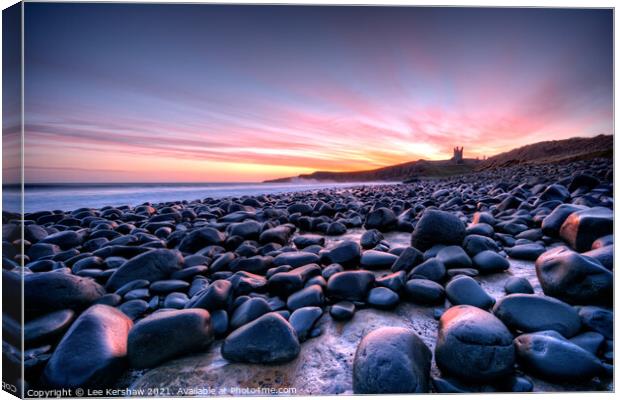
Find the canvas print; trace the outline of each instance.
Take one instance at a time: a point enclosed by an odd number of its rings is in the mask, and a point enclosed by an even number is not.
[[[614,391],[613,278],[613,9],[574,8],[238,5],[24,2],[3,11],[3,315],[3,390],[23,397],[181,397],[425,393]]]

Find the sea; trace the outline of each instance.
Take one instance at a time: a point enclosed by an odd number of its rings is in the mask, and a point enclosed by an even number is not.
[[[80,208],[100,208],[106,206],[120,206],[124,205],[135,206],[146,202],[155,203],[186,200],[190,201],[207,198],[239,197],[245,195],[255,195],[305,191],[327,188],[344,188],[362,185],[390,184],[390,182],[334,183],[310,181],[311,182],[279,183],[97,183],[79,184],[75,183],[65,184],[29,184],[25,185],[24,212],[32,212],[50,210],[71,211]],[[18,186],[3,186],[3,210],[16,212],[19,208],[20,191]]]

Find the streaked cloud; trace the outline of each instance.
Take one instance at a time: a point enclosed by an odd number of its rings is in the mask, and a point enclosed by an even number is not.
[[[256,7],[191,5],[35,4],[26,4],[26,47],[26,164],[28,181],[253,181],[319,170],[356,170],[373,168],[419,159],[448,159],[454,145],[463,145],[468,157],[491,155],[536,141],[612,133],[612,18],[609,10],[361,8],[333,7]]]

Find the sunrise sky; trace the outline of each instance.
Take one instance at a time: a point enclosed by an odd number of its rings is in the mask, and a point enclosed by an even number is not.
[[[26,179],[30,182],[180,182],[255,181],[321,170],[362,170],[420,159],[447,159],[455,145],[465,146],[465,157],[487,156],[537,141],[612,133],[612,10],[295,7],[177,5],[57,4],[26,3],[25,88]]]

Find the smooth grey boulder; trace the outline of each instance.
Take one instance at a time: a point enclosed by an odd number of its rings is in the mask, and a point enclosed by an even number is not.
[[[613,324],[614,314],[612,310],[594,306],[583,306],[578,308],[578,313],[583,324],[591,330],[600,333],[607,339],[613,339]]]
[[[456,268],[470,268],[472,265],[472,260],[463,249],[462,247],[458,246],[447,246],[438,251],[436,256],[437,260],[441,262],[447,269]]]
[[[445,291],[442,285],[441,285],[436,282],[426,279],[412,279],[406,282],[405,291],[408,300],[418,304],[429,305],[442,304],[445,299]]]
[[[360,264],[362,268],[371,270],[384,269],[390,269],[393,265],[398,259],[398,256],[390,253],[374,250],[367,250],[361,255]]]
[[[489,250],[485,250],[480,252],[473,257],[473,265],[481,274],[496,273],[504,271],[510,268],[510,264],[506,258],[493,251]]]
[[[225,238],[225,234],[211,227],[206,227],[194,230],[185,236],[179,245],[178,250],[184,253],[195,253],[204,248],[210,245],[223,245]]]
[[[288,321],[294,329],[300,342],[305,341],[309,336],[311,331],[315,324],[322,315],[324,311],[319,307],[303,307],[295,310],[289,317]]]
[[[507,279],[504,285],[504,289],[507,294],[514,294],[519,293],[530,294],[534,294],[534,290],[530,282],[526,278],[513,276]]]
[[[71,325],[75,317],[75,312],[69,309],[52,312],[26,322],[23,327],[23,335],[24,343],[26,348],[32,347],[38,345],[54,343]]]
[[[416,225],[411,237],[411,245],[420,250],[424,251],[436,244],[457,245],[461,245],[465,236],[465,226],[459,218],[449,212],[432,209],[427,209],[423,212],[422,216]]]
[[[127,352],[132,367],[137,369],[150,368],[172,358],[178,357],[192,352],[204,350],[213,340],[214,336],[211,326],[210,315],[208,311],[201,309],[187,309],[183,310],[163,310],[152,314],[136,323],[129,333],[127,345]]]
[[[483,251],[491,251],[496,252],[500,250],[499,247],[495,241],[489,237],[475,234],[470,234],[465,237],[463,243],[463,247],[467,253],[472,257]]]
[[[94,305],[80,315],[67,331],[44,369],[41,379],[45,386],[56,388],[96,388],[110,386],[126,368],[127,344],[128,335],[133,324],[131,320],[121,312],[112,307],[104,305]]]
[[[380,231],[376,229],[370,229],[365,231],[362,235],[360,239],[360,244],[363,249],[371,249],[378,245],[384,238]]]
[[[581,322],[577,311],[569,305],[561,301],[551,297],[531,294],[512,294],[499,299],[493,308],[493,314],[499,318],[507,327],[513,330],[527,333],[548,330],[552,330],[556,331],[565,337],[569,338],[577,334],[581,328]]]
[[[432,353],[426,345],[414,331],[405,328],[389,327],[383,327],[375,330],[366,335],[358,345],[353,363],[353,389],[355,394],[425,393],[429,392],[429,382]]]
[[[105,294],[105,289],[91,278],[78,277],[69,273],[60,273],[55,271],[25,274],[23,279],[24,291],[24,311],[27,319],[43,314],[54,311],[66,309],[71,309],[77,311],[81,311],[91,305]]]
[[[375,280],[375,276],[371,272],[359,270],[361,271],[345,271],[336,273],[330,277],[327,283],[327,295],[331,298],[339,300],[362,301],[366,299],[367,294]]]
[[[572,248],[579,252],[583,252],[591,249],[594,241],[599,238],[613,233],[613,212],[609,208],[603,207],[593,207],[586,209],[577,211],[569,215],[561,226],[559,234],[561,238],[567,242]]]
[[[541,287],[546,295],[552,296],[571,304],[611,304],[613,295],[613,273],[605,268],[597,260],[581,255],[563,246],[547,251],[536,260],[536,271]]]
[[[392,290],[388,288],[384,287],[375,287],[369,291],[367,302],[370,306],[380,309],[389,310],[395,308],[398,304],[400,299],[398,294]]]
[[[249,299],[237,307],[232,314],[230,321],[230,327],[234,330],[271,311],[269,304],[266,300],[260,297],[257,297]]]
[[[300,346],[295,330],[283,317],[276,313],[272,312],[262,316],[255,320],[230,333],[223,343],[221,350],[223,358],[231,361],[247,363],[280,363],[292,360],[299,354]]]
[[[376,229],[380,231],[389,231],[395,228],[397,221],[397,217],[393,211],[385,207],[381,207],[373,210],[367,215],[364,225],[365,229]]]
[[[506,248],[506,251],[509,256],[516,259],[534,261],[542,254],[546,251],[545,247],[538,243],[528,243],[526,244],[522,244],[516,245],[511,248]]]
[[[481,308],[482,309],[488,309],[495,303],[495,299],[488,294],[480,285],[477,281],[470,277],[462,275],[454,278],[446,284],[445,289],[446,295],[453,305],[469,305]]]
[[[350,266],[356,266],[360,259],[361,255],[361,249],[360,245],[356,242],[348,240],[345,240],[340,242],[326,252],[326,256],[329,263],[334,263],[339,264],[345,267]]]
[[[291,310],[295,310],[299,308],[311,306],[315,306],[322,307],[324,303],[324,296],[322,286],[316,285],[311,285],[301,290],[290,295],[287,301],[287,307]]]
[[[400,254],[397,259],[392,266],[391,268],[392,272],[403,271],[409,272],[423,261],[423,253],[417,249],[413,247],[406,247]]]
[[[596,376],[604,373],[604,368],[600,360],[583,348],[567,340],[560,335],[551,335],[544,332],[519,335],[514,341],[519,364],[527,371],[548,380],[560,382],[568,382],[588,380]]]
[[[556,206],[553,211],[544,218],[542,222],[542,230],[545,235],[552,236],[558,236],[561,227],[564,222],[568,217],[571,213],[581,210],[586,209],[586,207],[577,205],[569,204],[561,204]]]
[[[330,314],[332,318],[339,321],[343,321],[350,320],[354,316],[356,308],[354,303],[347,301],[341,301],[336,303],[330,307]]]
[[[278,266],[285,265],[289,265],[294,268],[300,267],[305,265],[318,263],[320,259],[318,255],[312,253],[306,252],[288,252],[278,255],[273,261],[274,265]]]
[[[463,305],[451,307],[440,317],[435,353],[435,361],[442,372],[468,381],[479,382],[491,381],[511,374],[514,370],[515,354],[512,335],[504,324],[492,314],[473,306]]]
[[[155,249],[141,254],[128,260],[119,268],[115,271],[106,283],[106,289],[110,291],[114,291],[129,282],[140,279],[147,280],[151,282],[167,279],[172,273],[182,269],[183,263],[183,256],[178,251],[165,249]]]
[[[437,282],[441,282],[445,279],[446,275],[446,269],[443,263],[433,257],[423,262],[412,269],[409,275],[409,278],[417,278],[428,279]]]
[[[614,251],[614,247],[612,243],[612,245],[608,245],[603,247],[599,247],[595,249],[582,253],[582,255],[592,258],[598,261],[602,265],[606,268],[611,271],[613,270]]]

